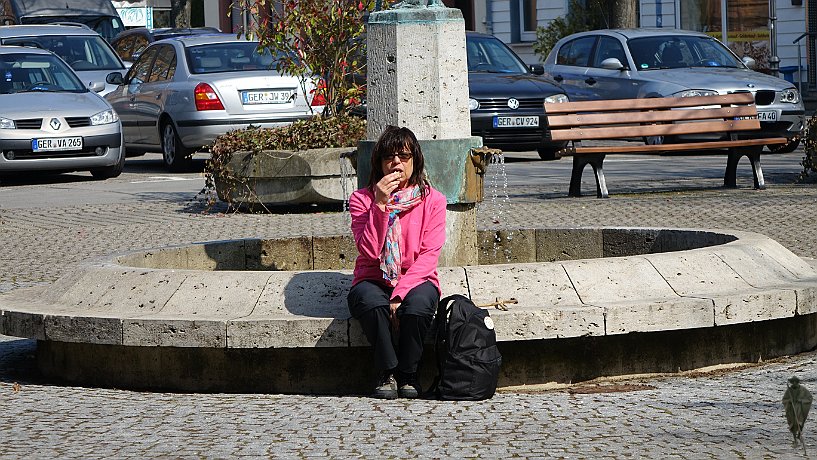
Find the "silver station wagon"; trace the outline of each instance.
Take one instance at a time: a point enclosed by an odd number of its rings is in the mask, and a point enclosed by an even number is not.
[[[544,62],[545,72],[561,85],[571,101],[635,98],[697,96],[749,92],[754,95],[761,126],[758,136],[767,137],[778,136],[792,139],[804,129],[804,106],[800,95],[792,83],[752,70],[754,60],[747,57],[741,59],[715,38],[698,32],[669,29],[617,29],[590,31],[571,35],[560,40]],[[795,140],[776,151],[791,151],[797,147],[799,140]],[[651,138],[648,142],[671,142],[671,139]]]
[[[126,145],[130,153],[161,150],[166,167],[171,170],[185,169],[194,151],[212,143],[218,135],[251,125],[268,128],[286,125],[313,115],[310,103],[318,114],[323,108],[312,94],[315,86],[310,83],[304,88],[298,78],[279,75],[274,69],[274,57],[268,52],[258,53],[258,42],[238,38],[233,34],[215,34],[171,38],[154,42],[140,56],[123,79],[108,80],[120,85],[106,97],[122,119]]]
[[[14,173],[28,171],[90,171],[94,178],[103,179],[120,175],[123,169],[125,157],[121,127],[118,117],[109,104],[95,92],[89,90],[65,62],[49,51],[33,48],[13,46],[0,46],[0,173]],[[103,87],[99,82],[94,89],[101,91]]]

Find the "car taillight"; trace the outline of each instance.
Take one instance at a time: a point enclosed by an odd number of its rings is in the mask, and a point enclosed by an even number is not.
[[[209,84],[205,83],[199,83],[194,90],[195,103],[197,111],[212,110],[224,110],[222,103],[215,92]]]
[[[319,79],[316,89],[312,90],[313,92],[313,97],[310,105],[314,107],[317,106],[326,106],[327,102],[325,95],[326,90],[327,86],[325,81],[323,79]]]

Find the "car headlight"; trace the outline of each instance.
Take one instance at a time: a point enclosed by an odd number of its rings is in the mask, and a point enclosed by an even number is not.
[[[781,102],[792,103],[798,103],[800,100],[800,96],[797,90],[793,88],[786,89],[781,91],[780,98]]]
[[[545,98],[544,101],[545,104],[552,103],[560,103],[569,102],[569,101],[568,97],[564,94],[556,94]]]
[[[91,125],[101,125],[113,123],[119,120],[118,116],[113,109],[110,109],[96,114],[90,117]]]
[[[709,96],[714,96],[718,95],[718,91],[704,90],[693,89],[691,90],[687,90],[676,93],[671,96],[676,97],[688,97]]]
[[[470,98],[469,99],[468,107],[470,111],[476,110],[478,109],[480,105],[479,103],[476,99]]]
[[[0,118],[0,129],[14,129],[16,128],[15,124],[13,120],[1,117]]]

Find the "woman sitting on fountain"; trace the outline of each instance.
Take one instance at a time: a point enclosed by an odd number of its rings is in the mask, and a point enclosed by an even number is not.
[[[359,255],[356,260],[353,284],[348,296],[349,310],[353,317],[358,319],[368,340],[374,349],[374,363],[381,376],[372,396],[384,399],[405,398],[418,398],[420,391],[416,375],[423,350],[423,343],[440,298],[437,267],[441,249],[445,240],[446,197],[430,186],[425,176],[423,155],[415,135],[407,128],[388,126],[374,146],[371,161],[371,173],[368,186],[354,192],[350,197],[349,206],[352,219],[351,227]]]

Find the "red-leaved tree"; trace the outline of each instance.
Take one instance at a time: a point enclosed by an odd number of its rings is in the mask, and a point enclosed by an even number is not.
[[[314,82],[316,88],[311,96],[325,102],[323,116],[334,116],[346,113],[354,106],[360,103],[365,87],[365,61],[364,18],[374,5],[374,0],[283,0],[280,4],[272,5],[268,0],[236,0],[242,11],[249,16],[247,30],[239,31],[249,38],[259,40],[261,48],[265,48],[278,55],[275,68],[279,73],[300,77],[305,89],[311,86],[308,82]]]

